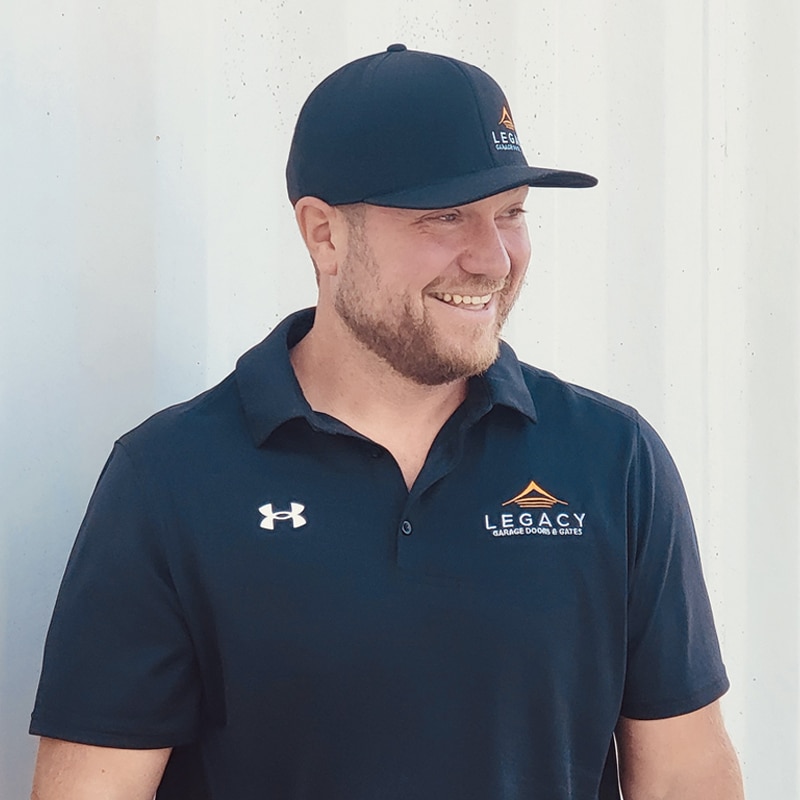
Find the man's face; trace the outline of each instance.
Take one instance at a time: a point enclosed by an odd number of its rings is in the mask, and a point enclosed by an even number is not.
[[[423,385],[437,385],[480,374],[497,358],[500,330],[517,297],[530,256],[530,244],[522,207],[528,188],[520,187],[470,204],[432,211],[387,208],[365,205],[351,222],[348,253],[339,267],[333,295],[334,309],[358,341],[404,376]]]

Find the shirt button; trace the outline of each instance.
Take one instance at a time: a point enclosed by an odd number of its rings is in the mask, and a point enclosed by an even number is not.
[[[401,525],[401,532],[405,535],[410,535],[412,532],[412,525],[408,520],[404,520]]]

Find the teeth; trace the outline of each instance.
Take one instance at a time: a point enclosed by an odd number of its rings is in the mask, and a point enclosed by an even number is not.
[[[451,303],[455,305],[474,305],[478,306],[487,304],[491,299],[491,293],[483,296],[470,296],[436,292],[434,296],[447,303]]]

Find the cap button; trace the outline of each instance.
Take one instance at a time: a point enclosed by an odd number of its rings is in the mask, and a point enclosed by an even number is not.
[[[387,52],[399,52],[406,51],[407,47],[401,43],[395,43],[387,46]]]

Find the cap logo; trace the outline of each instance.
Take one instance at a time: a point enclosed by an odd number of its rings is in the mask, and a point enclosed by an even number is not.
[[[497,123],[498,129],[490,131],[491,141],[495,150],[502,151],[511,151],[522,152],[516,132],[514,123],[507,106],[503,105],[501,115]]]
[[[515,131],[515,126],[512,118],[509,111],[506,106],[503,106],[500,120],[498,121],[498,125],[502,125],[511,131]]]

